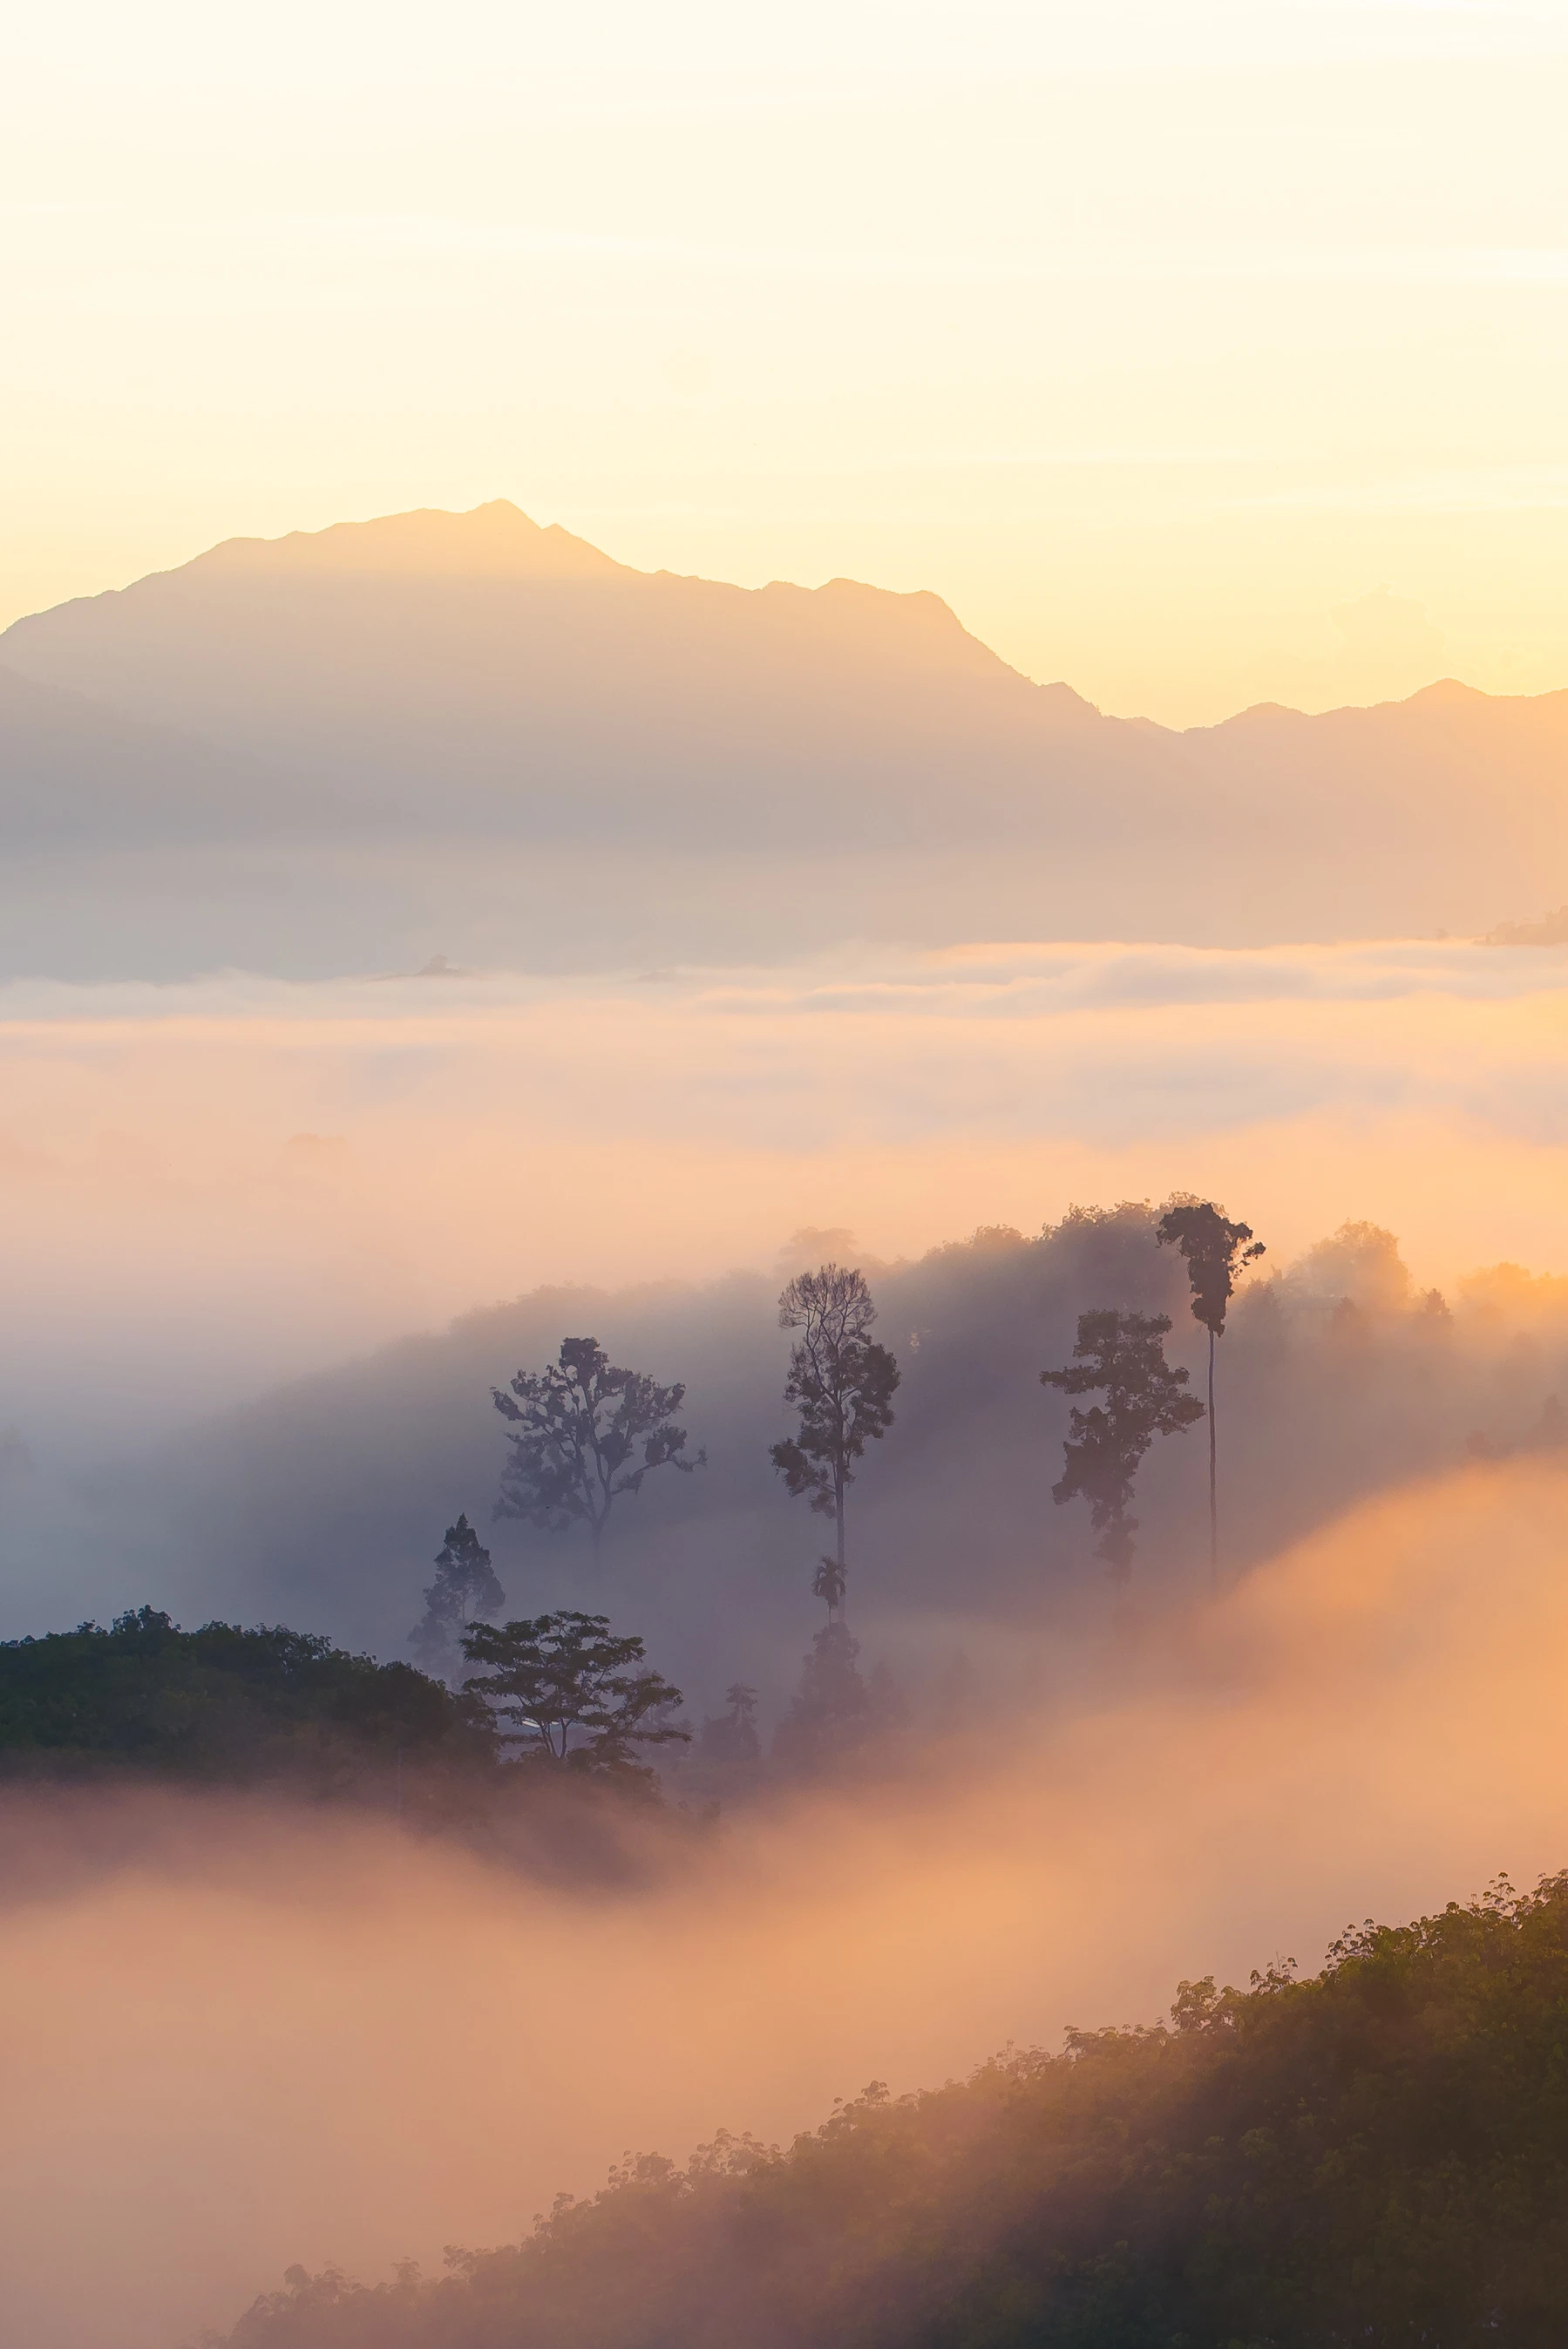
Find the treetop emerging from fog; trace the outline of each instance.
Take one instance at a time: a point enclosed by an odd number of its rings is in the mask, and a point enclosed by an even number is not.
[[[1251,1226],[1229,1220],[1216,1205],[1181,1194],[1171,1199],[1155,1228],[1158,1246],[1175,1246],[1188,1267],[1192,1316],[1213,1336],[1222,1333],[1237,1272],[1266,1253],[1264,1242],[1254,1240]]]
[[[584,1522],[597,1548],[616,1500],[638,1492],[648,1472],[667,1465],[686,1475],[706,1464],[706,1453],[686,1458],[686,1432],[674,1422],[686,1392],[683,1381],[663,1386],[645,1373],[613,1365],[594,1337],[562,1339],[557,1362],[536,1373],[520,1369],[510,1382],[510,1392],[491,1389],[495,1408],[514,1426],[496,1514],[558,1532]]]
[[[820,1559],[812,1593],[825,1600],[831,1619],[843,1601],[847,1579],[845,1550],[845,1494],[868,1440],[881,1440],[893,1422],[892,1401],[901,1377],[892,1352],[868,1336],[877,1312],[863,1272],[830,1263],[789,1279],[779,1299],[779,1325],[802,1332],[791,1352],[783,1401],[799,1414],[797,1435],[773,1444],[769,1455],[791,1496],[807,1496],[812,1511],[835,1519],[835,1552]]]

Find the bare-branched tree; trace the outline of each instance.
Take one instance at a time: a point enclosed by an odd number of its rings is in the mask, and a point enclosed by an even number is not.
[[[845,1494],[868,1440],[881,1440],[892,1422],[892,1398],[901,1381],[892,1354],[868,1335],[877,1312],[862,1272],[830,1264],[790,1279],[779,1299],[779,1326],[802,1332],[792,1350],[783,1400],[799,1414],[798,1433],[770,1446],[770,1457],[792,1496],[808,1495],[812,1510],[835,1520],[835,1553],[821,1557],[813,1580],[813,1595],[824,1599],[832,1623],[843,1606],[847,1579],[845,1551]]]
[[[1265,1254],[1265,1244],[1254,1239],[1251,1226],[1229,1220],[1216,1205],[1184,1195],[1171,1199],[1155,1228],[1158,1246],[1174,1245],[1187,1264],[1193,1317],[1208,1330],[1208,1398],[1212,1588],[1217,1590],[1219,1577],[1217,1494],[1217,1426],[1215,1406],[1215,1339],[1222,1333],[1237,1272]]]
[[[706,1464],[706,1452],[686,1458],[686,1432],[674,1422],[686,1392],[683,1382],[663,1385],[643,1373],[612,1365],[594,1338],[563,1339],[556,1362],[541,1372],[517,1371],[507,1392],[492,1388],[494,1406],[513,1426],[496,1514],[558,1532],[584,1522],[596,1550],[616,1500],[637,1492],[649,1472],[668,1465],[686,1475]]]
[[[1072,1395],[1104,1391],[1106,1402],[1085,1412],[1074,1406],[1064,1450],[1064,1475],[1051,1489],[1058,1506],[1080,1496],[1090,1504],[1091,1526],[1099,1537],[1095,1547],[1118,1585],[1130,1579],[1138,1520],[1129,1514],[1138,1468],[1156,1434],[1184,1432],[1204,1415],[1203,1404],[1183,1392],[1189,1373],[1164,1361],[1163,1339],[1171,1327],[1170,1319],[1100,1309],[1078,1316],[1073,1362],[1063,1370],[1041,1371],[1041,1382]]]

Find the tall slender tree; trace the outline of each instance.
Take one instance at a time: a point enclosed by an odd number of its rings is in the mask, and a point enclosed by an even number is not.
[[[1171,1326],[1170,1319],[1099,1309],[1078,1316],[1073,1362],[1062,1370],[1041,1371],[1040,1381],[1071,1395],[1103,1391],[1107,1401],[1084,1412],[1074,1405],[1064,1447],[1064,1475],[1051,1490],[1058,1506],[1080,1496],[1089,1501],[1092,1528],[1100,1536],[1095,1547],[1118,1585],[1130,1579],[1138,1520],[1129,1514],[1138,1468],[1157,1434],[1184,1432],[1204,1415],[1202,1403],[1181,1392],[1188,1381],[1187,1370],[1166,1363],[1162,1341]]]
[[[1190,1196],[1176,1196],[1168,1204],[1156,1227],[1157,1246],[1175,1246],[1187,1264],[1193,1317],[1208,1330],[1208,1397],[1212,1590],[1219,1590],[1219,1557],[1217,1499],[1217,1426],[1215,1404],[1215,1340],[1223,1334],[1227,1311],[1238,1271],[1267,1252],[1246,1223],[1230,1221],[1216,1205]]]
[[[831,1625],[843,1607],[846,1588],[845,1494],[868,1440],[882,1440],[893,1420],[891,1400],[901,1381],[892,1354],[868,1335],[877,1311],[862,1272],[830,1263],[790,1279],[779,1299],[779,1327],[802,1332],[791,1351],[783,1400],[799,1414],[798,1433],[770,1446],[770,1458],[792,1496],[808,1495],[812,1511],[835,1520],[835,1552],[821,1557],[813,1580],[813,1595],[824,1599]]]
[[[494,1406],[513,1426],[496,1516],[521,1518],[546,1530],[563,1531],[575,1522],[585,1523],[597,1550],[616,1500],[639,1491],[647,1474],[667,1464],[686,1475],[706,1464],[706,1451],[686,1458],[686,1433],[674,1422],[686,1392],[682,1382],[663,1386],[645,1374],[613,1365],[594,1338],[563,1339],[557,1361],[541,1372],[517,1371],[507,1392],[492,1388]]]
[[[425,1588],[426,1612],[409,1636],[409,1642],[424,1669],[437,1678],[452,1680],[461,1661],[461,1640],[464,1630],[474,1618],[494,1618],[504,1609],[506,1594],[494,1572],[490,1556],[464,1514],[445,1533],[443,1547],[435,1560],[436,1573],[432,1584]]]

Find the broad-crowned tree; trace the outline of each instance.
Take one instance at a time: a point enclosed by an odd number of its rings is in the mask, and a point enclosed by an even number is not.
[[[1172,1325],[1169,1319],[1099,1309],[1078,1316],[1073,1362],[1062,1370],[1041,1371],[1041,1382],[1072,1395],[1104,1391],[1106,1402],[1085,1412],[1074,1405],[1064,1449],[1064,1475],[1051,1489],[1058,1506],[1080,1496],[1089,1502],[1097,1553],[1107,1564],[1114,1582],[1125,1584],[1130,1573],[1138,1520],[1129,1514],[1137,1472],[1156,1434],[1184,1432],[1204,1415],[1203,1404],[1182,1392],[1189,1375],[1185,1368],[1171,1368],[1164,1359],[1163,1340]]]
[[[506,1392],[491,1389],[495,1407],[513,1426],[496,1514],[561,1532],[584,1522],[596,1549],[616,1500],[639,1491],[647,1473],[667,1465],[687,1475],[706,1464],[706,1452],[686,1458],[686,1433],[674,1422],[686,1392],[682,1382],[663,1386],[645,1374],[613,1365],[593,1337],[563,1339],[557,1361],[540,1373],[519,1370]]]
[[[490,1556],[464,1514],[446,1531],[443,1547],[435,1561],[436,1572],[433,1583],[425,1589],[425,1613],[409,1636],[409,1643],[426,1671],[438,1678],[449,1679],[460,1663],[462,1633],[471,1619],[500,1616],[507,1596],[493,1570]]]
[[[868,1441],[881,1439],[892,1423],[892,1399],[901,1377],[892,1354],[868,1335],[877,1312],[862,1272],[830,1264],[791,1278],[779,1299],[779,1326],[802,1332],[791,1351],[784,1400],[799,1415],[798,1433],[770,1446],[770,1457],[792,1496],[807,1495],[812,1510],[835,1520],[835,1553],[821,1558],[813,1581],[813,1594],[825,1599],[831,1623],[843,1605],[847,1578],[845,1553],[845,1493]]]
[[[689,1740],[689,1729],[670,1718],[682,1702],[681,1692],[645,1665],[645,1645],[640,1637],[614,1635],[604,1616],[564,1610],[498,1625],[473,1623],[462,1642],[469,1661],[486,1669],[468,1678],[464,1688],[483,1700],[498,1723],[513,1724],[500,1733],[530,1744],[539,1757],[560,1767],[623,1773],[637,1771],[633,1748]]]
[[[1176,1247],[1187,1265],[1193,1316],[1208,1332],[1208,1402],[1212,1584],[1217,1588],[1219,1570],[1217,1498],[1217,1426],[1215,1408],[1215,1340],[1223,1333],[1227,1310],[1238,1271],[1264,1255],[1266,1245],[1254,1239],[1251,1226],[1229,1220],[1215,1204],[1180,1195],[1169,1202],[1156,1227],[1157,1245]]]

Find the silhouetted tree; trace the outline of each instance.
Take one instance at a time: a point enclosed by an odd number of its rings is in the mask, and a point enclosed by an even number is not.
[[[862,1272],[830,1264],[791,1278],[779,1299],[779,1326],[803,1332],[791,1352],[784,1401],[799,1413],[799,1433],[770,1446],[770,1457],[792,1496],[808,1495],[812,1510],[835,1519],[835,1554],[822,1557],[813,1580],[813,1595],[825,1599],[831,1625],[843,1604],[847,1578],[845,1553],[845,1492],[868,1440],[880,1440],[892,1423],[892,1398],[901,1381],[892,1354],[868,1335],[877,1312]]]
[[[446,1531],[443,1547],[435,1560],[436,1576],[425,1591],[426,1612],[409,1635],[409,1643],[426,1671],[446,1680],[461,1660],[461,1635],[471,1619],[497,1617],[504,1608],[506,1594],[493,1570],[490,1551],[482,1547],[465,1513]]]
[[[814,1635],[810,1651],[804,1660],[801,1681],[788,1712],[775,1731],[773,1758],[786,1768],[811,1771],[823,1768],[863,1742],[873,1725],[872,1700],[859,1669],[860,1648],[844,1623],[833,1619]]]
[[[706,1717],[698,1744],[704,1761],[727,1768],[754,1765],[760,1760],[760,1746],[757,1726],[758,1692],[748,1684],[736,1682],[726,1692],[727,1710],[722,1715]]]
[[[1080,1496],[1089,1501],[1092,1526],[1100,1537],[1095,1547],[1119,1584],[1129,1579],[1138,1521],[1128,1514],[1138,1468],[1156,1434],[1184,1432],[1204,1415],[1203,1404],[1181,1392],[1190,1374],[1165,1362],[1162,1341],[1171,1326],[1170,1319],[1102,1309],[1079,1315],[1072,1364],[1063,1370],[1041,1371],[1041,1382],[1072,1395],[1105,1390],[1106,1404],[1071,1412],[1063,1476],[1051,1489],[1057,1506]]]
[[[465,1690],[481,1697],[497,1720],[517,1724],[501,1733],[531,1742],[540,1756],[559,1766],[624,1773],[636,1768],[632,1747],[689,1741],[689,1730],[668,1717],[682,1702],[681,1692],[644,1665],[645,1642],[636,1636],[614,1636],[605,1617],[565,1610],[498,1625],[473,1624],[462,1642],[468,1660],[489,1669],[466,1680]]]
[[[1174,1245],[1186,1261],[1191,1295],[1191,1314],[1208,1330],[1208,1401],[1212,1585],[1217,1588],[1219,1564],[1217,1517],[1217,1424],[1215,1408],[1215,1339],[1223,1333],[1227,1309],[1238,1270],[1265,1254],[1265,1244],[1254,1239],[1250,1226],[1228,1220],[1215,1204],[1179,1195],[1169,1203],[1155,1230],[1158,1246]]]
[[[686,1432],[674,1423],[686,1391],[683,1382],[664,1386],[645,1374],[612,1365],[593,1337],[563,1339],[557,1363],[538,1373],[520,1370],[510,1382],[510,1393],[492,1388],[494,1406],[514,1426],[496,1516],[519,1518],[550,1531],[564,1531],[578,1520],[586,1524],[596,1549],[616,1499],[637,1492],[648,1472],[669,1464],[685,1475],[706,1464],[706,1451],[686,1459]]]

